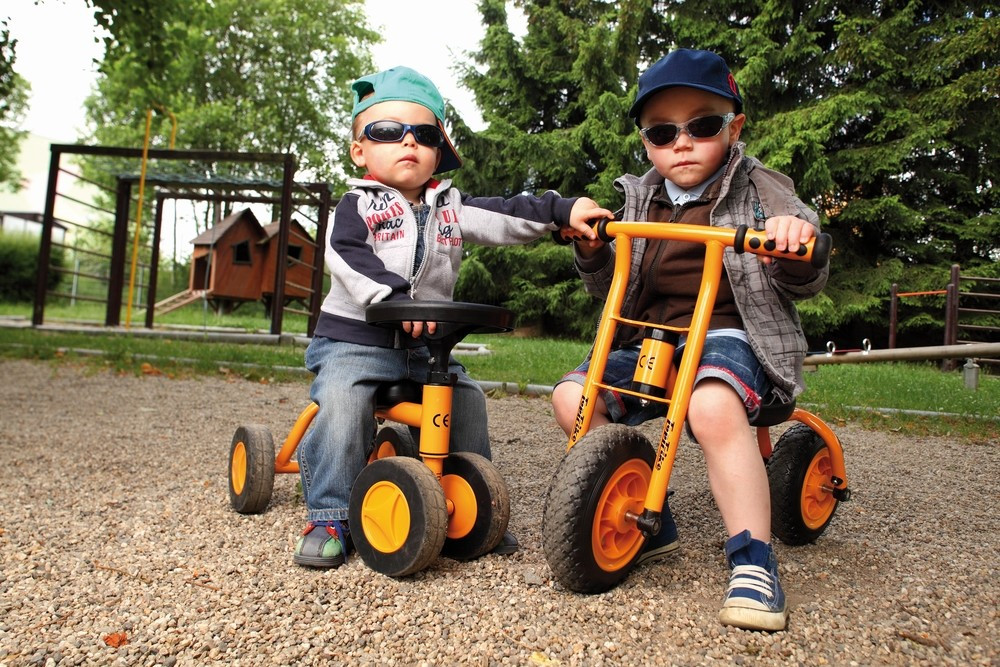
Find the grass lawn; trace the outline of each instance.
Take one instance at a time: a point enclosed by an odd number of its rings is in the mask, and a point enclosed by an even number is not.
[[[916,434],[953,435],[991,441],[1000,440],[1000,378],[983,366],[978,390],[965,389],[961,370],[944,373],[936,363],[892,363],[822,365],[806,374],[807,390],[797,400],[833,424],[849,421],[877,429],[889,429]],[[194,333],[191,341],[126,334],[59,333],[26,328],[0,327],[0,356],[93,364],[122,372],[157,373],[178,376],[198,374],[235,374],[257,381],[309,381],[303,370],[303,346],[216,342]],[[491,354],[462,356],[461,361],[477,380],[550,386],[585,357],[591,344],[577,341],[530,338],[503,334],[471,336],[465,342],[488,345]]]

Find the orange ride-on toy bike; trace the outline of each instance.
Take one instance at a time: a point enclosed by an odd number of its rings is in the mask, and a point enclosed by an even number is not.
[[[453,302],[381,302],[367,307],[366,320],[373,325],[397,328],[404,321],[438,322],[435,334],[421,336],[430,353],[427,382],[422,385],[410,381],[382,385],[377,396],[376,419],[397,422],[403,427],[387,425],[378,432],[366,465],[353,484],[348,510],[352,537],[357,553],[371,569],[398,578],[424,569],[440,554],[466,561],[489,553],[502,539],[508,525],[510,505],[506,484],[492,463],[480,455],[463,452],[448,453],[451,419],[462,417],[451,413],[455,376],[448,371],[449,358],[454,346],[470,333],[501,333],[513,329],[513,314],[507,309],[487,305]],[[276,457],[271,433],[261,425],[241,425],[233,436],[229,461],[229,492],[231,504],[237,512],[248,514],[263,512],[271,497],[275,473],[298,473],[299,465],[291,458],[319,408],[312,402],[299,416]],[[419,430],[419,444],[411,440],[409,426]]]
[[[661,530],[660,516],[722,272],[724,249],[809,261],[820,268],[828,262],[831,245],[829,235],[821,234],[794,253],[776,251],[763,232],[741,227],[736,230],[684,224],[601,221],[596,228],[602,241],[616,240],[614,274],[599,325],[575,426],[545,502],[542,527],[544,555],[557,581],[570,590],[591,594],[608,590],[624,578],[640,554],[646,539]],[[771,493],[772,531],[785,544],[798,545],[815,540],[827,527],[839,502],[849,500],[843,450],[835,434],[820,418],[790,403],[765,402],[754,425],[760,450],[766,462]],[[627,286],[633,237],[705,244],[706,254],[701,284],[690,326],[683,329],[623,318],[620,313]],[[661,436],[655,447],[634,428],[613,424],[589,430],[599,389],[615,389],[602,381],[615,330],[620,324],[643,328],[645,335],[631,390],[615,390],[668,405]],[[787,429],[773,446],[768,428],[789,420],[799,422]],[[683,333],[688,337],[678,367],[673,366],[674,341]]]

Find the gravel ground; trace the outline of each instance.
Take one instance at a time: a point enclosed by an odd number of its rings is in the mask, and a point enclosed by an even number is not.
[[[726,577],[722,551],[723,529],[707,487],[700,451],[684,441],[670,485],[683,548],[669,561],[636,569],[620,586],[604,594],[582,597],[553,583],[540,546],[541,505],[565,443],[543,398],[512,397],[489,400],[495,461],[511,489],[512,527],[524,547],[513,557],[488,556],[465,564],[440,557],[429,569],[399,581],[375,573],[356,557],[334,572],[309,571],[291,564],[291,547],[305,519],[296,476],[278,476],[271,505],[262,516],[238,516],[229,508],[226,471],[229,442],[239,423],[265,423],[280,444],[308,396],[306,383],[258,384],[234,378],[169,379],[161,376],[122,376],[60,364],[2,360],[0,379],[0,665],[189,665],[215,662],[236,665],[356,664],[400,665],[556,665],[725,664],[1000,665],[1000,600],[995,583],[1000,542],[996,519],[1000,454],[996,444],[909,437],[838,425],[854,494],[816,545],[777,548],[792,613],[788,631],[771,634],[726,629],[716,619]]]

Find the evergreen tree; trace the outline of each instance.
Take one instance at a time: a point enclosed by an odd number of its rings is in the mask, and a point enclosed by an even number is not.
[[[528,33],[519,41],[507,30],[503,1],[483,0],[480,6],[488,33],[462,79],[473,91],[489,127],[478,137],[461,137],[463,154],[474,167],[457,177],[512,193],[553,187],[568,195],[586,192],[613,209],[620,202],[610,183],[623,172],[641,173],[648,169],[634,125],[626,117],[639,72],[674,47],[703,48],[719,52],[729,63],[745,97],[748,119],[743,136],[752,154],[796,179],[799,195],[817,209],[836,243],[829,286],[821,295],[800,305],[807,331],[817,337],[854,329],[868,336],[885,330],[889,286],[896,281],[913,290],[943,288],[953,262],[981,275],[999,275],[1000,230],[992,184],[997,179],[1000,34],[996,2],[801,2],[712,0],[597,2],[527,0],[517,3],[528,16]],[[941,326],[942,304],[908,310],[901,327]]]

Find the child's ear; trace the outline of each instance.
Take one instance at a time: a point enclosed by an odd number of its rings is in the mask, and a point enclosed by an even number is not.
[[[743,126],[746,120],[746,115],[741,113],[736,116],[727,129],[729,133],[729,144],[732,145],[738,141]]]
[[[365,168],[366,162],[362,144],[357,140],[351,141],[350,152],[350,156],[355,165],[360,168]]]

